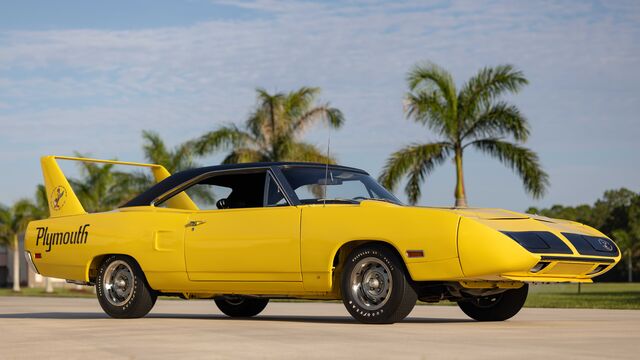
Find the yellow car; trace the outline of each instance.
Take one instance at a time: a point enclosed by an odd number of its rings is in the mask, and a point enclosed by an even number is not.
[[[159,295],[214,299],[221,311],[230,316],[250,317],[262,312],[270,298],[341,299],[353,318],[366,323],[394,323],[409,315],[417,300],[429,302],[455,301],[469,317],[482,321],[507,320],[523,307],[530,282],[588,282],[612,268],[621,258],[616,244],[597,230],[578,223],[495,209],[406,207],[364,171],[342,166],[302,163],[258,163],[214,166],[189,170],[171,175],[160,165],[55,156],[45,156],[41,160],[50,209],[50,219],[30,222],[25,237],[26,258],[40,274],[96,287],[98,300],[106,313],[115,318],[140,318],[150,311]],[[150,168],[157,183],[121,207],[104,213],[86,213],[58,164],[59,160],[110,163]]]

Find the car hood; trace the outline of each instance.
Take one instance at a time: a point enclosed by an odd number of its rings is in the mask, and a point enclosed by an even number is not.
[[[457,208],[453,208],[452,211],[466,217],[485,219],[489,220],[506,219],[527,219],[531,217],[530,215],[502,209],[488,208],[467,208],[463,209]]]
[[[486,220],[516,220],[529,219],[552,224],[560,224],[577,226],[584,225],[577,222],[568,220],[552,218],[533,214],[524,213],[508,210],[496,208],[466,208],[444,207],[436,207],[414,206],[414,208],[432,209],[436,209],[455,213],[466,218],[472,218]],[[360,206],[369,207],[391,207],[391,208],[400,206],[407,207],[404,205],[399,205],[391,203],[379,201],[365,200],[360,203]]]

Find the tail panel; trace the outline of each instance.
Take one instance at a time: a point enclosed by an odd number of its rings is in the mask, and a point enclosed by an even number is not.
[[[41,158],[41,164],[48,201],[49,207],[50,217],[57,217],[82,214],[86,213],[83,207],[70,185],[56,161],[55,156],[46,156]]]
[[[41,158],[41,164],[48,200],[51,218],[74,215],[86,214],[86,212],[67,179],[57,163],[57,160],[66,160],[95,163],[111,164],[142,167],[150,168],[157,183],[170,176],[170,174],[162,165],[128,162],[113,160],[107,160],[61,156],[45,156]],[[173,208],[189,210],[198,210],[197,206],[185,192],[182,192],[167,201],[168,205]]]

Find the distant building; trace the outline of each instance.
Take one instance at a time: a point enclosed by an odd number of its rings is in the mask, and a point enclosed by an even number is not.
[[[28,287],[45,287],[45,277],[35,273],[28,265],[24,256],[24,240],[23,236],[19,236],[19,247],[20,281],[20,285]],[[0,288],[6,287],[11,288],[13,284],[13,249],[7,246],[0,245]],[[57,287],[66,283],[64,279],[52,279]]]

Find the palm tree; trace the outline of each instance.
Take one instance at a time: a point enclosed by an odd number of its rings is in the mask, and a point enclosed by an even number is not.
[[[287,93],[270,94],[265,89],[257,89],[257,95],[258,105],[245,123],[243,130],[235,125],[222,126],[215,130],[205,134],[191,143],[197,155],[204,155],[223,149],[227,149],[231,152],[224,158],[223,163],[235,163],[265,161],[284,161],[335,162],[315,146],[298,140],[305,130],[318,121],[325,121],[330,127],[338,128],[345,122],[341,110],[331,107],[328,103],[317,105],[316,100],[320,92],[319,88],[302,87],[298,90]]]
[[[86,211],[91,212],[98,212],[111,210],[116,207],[135,194],[140,187],[139,178],[127,173],[113,170],[113,164],[100,165],[92,163],[79,162],[82,178],[78,179],[68,179],[71,185]],[[75,156],[80,157],[84,157],[84,155],[76,153]]]
[[[159,135],[152,131],[143,131],[143,151],[148,162],[164,166],[171,174],[200,166],[193,161],[192,145],[189,143],[182,144],[177,146],[173,149],[168,149],[166,145]],[[215,198],[213,194],[205,188],[201,187],[193,187],[188,191],[189,195],[196,199],[199,203],[210,204],[215,202]],[[154,183],[154,180],[146,174],[138,174],[139,179],[138,184],[144,185],[145,188]]]
[[[37,219],[37,214],[34,203],[26,198],[18,201],[11,207],[0,206],[0,243],[6,245],[12,249],[13,253],[13,291],[17,292],[21,291],[20,284],[20,264],[19,237],[26,229],[28,222]]]
[[[542,197],[549,183],[548,176],[542,169],[536,154],[522,145],[527,139],[530,133],[528,121],[516,106],[500,99],[501,95],[508,93],[516,93],[528,82],[522,72],[509,65],[483,68],[458,90],[450,73],[433,63],[417,64],[407,75],[409,90],[406,101],[406,116],[426,126],[441,136],[442,140],[436,142],[411,144],[392,154],[387,161],[380,178],[382,184],[393,190],[404,176],[408,176],[405,191],[411,204],[415,204],[421,195],[421,184],[434,168],[453,155],[456,170],[455,207],[467,207],[463,173],[463,155],[465,150],[471,147],[497,159],[515,171],[522,180],[526,191],[535,198]]]
[[[191,168],[198,167],[198,165],[194,163],[191,148],[189,144],[185,144],[179,145],[173,149],[168,149],[161,137],[156,132],[144,130],[143,133],[143,150],[146,160],[152,163],[162,165],[171,173],[173,173]]]

